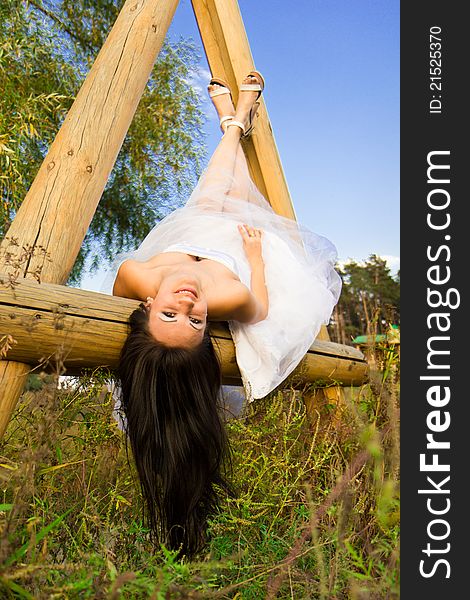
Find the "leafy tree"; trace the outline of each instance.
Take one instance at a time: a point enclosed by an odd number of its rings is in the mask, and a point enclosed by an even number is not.
[[[73,90],[78,87],[78,81],[73,68],[54,54],[54,44],[50,36],[43,36],[36,20],[27,18],[27,10],[22,2],[14,1],[6,3],[2,0],[0,4],[0,105],[0,228],[3,236],[6,232],[12,217],[19,206],[42,160],[47,146],[53,138],[72,100]]]
[[[124,0],[0,0],[0,159],[0,234],[5,234],[82,83],[115,20]],[[198,58],[192,43],[182,40],[174,44],[165,43],[158,59],[114,167],[68,282],[78,284],[88,262],[92,271],[104,260],[109,262],[117,252],[132,248],[144,238],[155,222],[185,200],[199,176],[205,149],[201,128],[204,119],[199,98],[189,82],[197,69]]]
[[[399,275],[394,278],[391,274],[385,260],[373,253],[363,265],[351,260],[338,270],[343,280],[343,287],[341,295],[335,314],[332,337],[338,341],[347,343],[357,335],[368,334],[385,333],[389,324],[398,323],[400,311],[399,304],[400,292]]]

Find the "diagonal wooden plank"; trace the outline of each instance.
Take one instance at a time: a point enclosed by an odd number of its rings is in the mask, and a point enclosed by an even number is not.
[[[24,248],[32,250],[29,257],[25,255],[20,272],[22,276],[31,277],[33,272],[37,272],[43,282],[65,283],[71,270],[130,124],[178,4],[178,0],[127,0],[85,80],[14,220],[1,246],[2,250],[18,256],[24,253]],[[0,267],[9,272],[13,269],[0,252]],[[10,244],[13,238],[18,245]]]
[[[40,277],[42,281],[65,283],[72,268],[144,89],[178,4],[178,0],[127,0],[121,10],[118,17],[93,66],[84,82],[11,226],[0,246],[0,268],[18,277]],[[4,360],[0,374],[0,412],[2,416],[0,432],[4,430],[22,388],[28,366]]]
[[[231,87],[235,103],[238,98],[238,87],[240,82],[255,65],[237,0],[191,0],[206,55],[212,74],[225,79]],[[295,213],[288,188],[263,96],[261,96],[256,126],[252,136],[243,144],[252,179],[277,213],[295,220]]]
[[[230,84],[235,102],[238,97],[238,83],[255,65],[237,0],[191,0],[207,58],[212,74],[224,78]],[[257,186],[270,203],[276,213],[296,220],[294,209],[263,97],[262,98],[254,133],[244,145],[244,149],[252,178]],[[329,389],[323,393],[343,399],[343,391],[339,389]],[[317,339],[326,341],[330,340],[327,328],[323,325]]]

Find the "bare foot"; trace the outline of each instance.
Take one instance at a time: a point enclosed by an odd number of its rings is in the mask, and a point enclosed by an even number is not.
[[[235,116],[235,109],[233,104],[232,99],[230,94],[222,94],[212,97],[211,98],[213,104],[216,109],[219,119],[225,116]],[[213,83],[208,85],[208,89],[209,93],[215,91],[219,89],[224,86],[217,83]],[[227,121],[222,124],[222,130],[225,131],[227,125]]]

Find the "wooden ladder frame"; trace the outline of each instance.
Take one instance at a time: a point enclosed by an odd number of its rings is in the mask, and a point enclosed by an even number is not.
[[[24,294],[19,294],[19,290],[29,289],[28,280],[37,279],[48,297],[46,304],[56,301],[58,314],[65,309],[57,301],[59,292],[46,284],[64,285],[68,278],[169,27],[179,0],[127,0],[47,154],[7,234],[0,245],[1,298],[0,305],[0,337],[10,335],[20,337],[25,325],[13,315],[29,310],[35,320],[40,320],[40,307],[29,306]],[[237,0],[192,0],[193,9],[212,74],[228,80],[237,101],[238,82],[255,66]],[[278,214],[295,219],[295,214],[263,97],[261,96],[255,134],[242,143],[253,180]],[[41,343],[46,341],[23,336],[22,343],[14,345],[0,365],[0,437],[4,432],[24,386],[26,376],[41,354]],[[366,379],[366,367],[362,354],[343,347],[343,359],[352,361],[350,366],[357,376],[340,380],[360,383]],[[128,316],[135,305],[122,307],[122,299],[86,292],[98,303],[120,307],[121,317]],[[90,366],[87,352],[83,351],[76,361],[76,368]],[[79,296],[81,291],[63,287],[65,295]],[[336,381],[334,367],[330,373],[330,381]],[[329,339],[324,327],[320,338]],[[68,339],[74,335],[72,326]],[[62,318],[62,329],[67,321]]]

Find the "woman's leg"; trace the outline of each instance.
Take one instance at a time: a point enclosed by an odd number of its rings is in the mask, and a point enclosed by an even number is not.
[[[250,196],[254,185],[251,179],[245,154],[241,145],[239,144],[237,151],[233,176],[234,177],[232,186],[229,191],[231,197],[240,199],[245,201],[250,202]]]
[[[238,151],[243,152],[240,146],[240,141],[242,130],[236,126],[229,126],[220,141],[209,162],[206,171],[204,179],[204,185],[210,186],[215,183],[220,184],[221,180],[226,179],[229,187],[235,171],[236,160]]]
[[[225,123],[225,132],[211,158],[201,183],[199,191],[204,194],[205,189],[215,186],[222,188],[225,194],[232,191],[233,178],[244,180],[249,177],[245,156],[240,144],[242,130],[236,125],[231,126]],[[240,95],[237,110],[235,111],[229,94],[216,96],[212,99],[219,117],[233,115],[234,119],[246,124],[253,104],[259,93],[243,91]],[[257,82],[256,78],[246,77],[243,83]],[[242,191],[233,189],[237,196],[241,195]],[[217,85],[212,86],[216,89]]]

